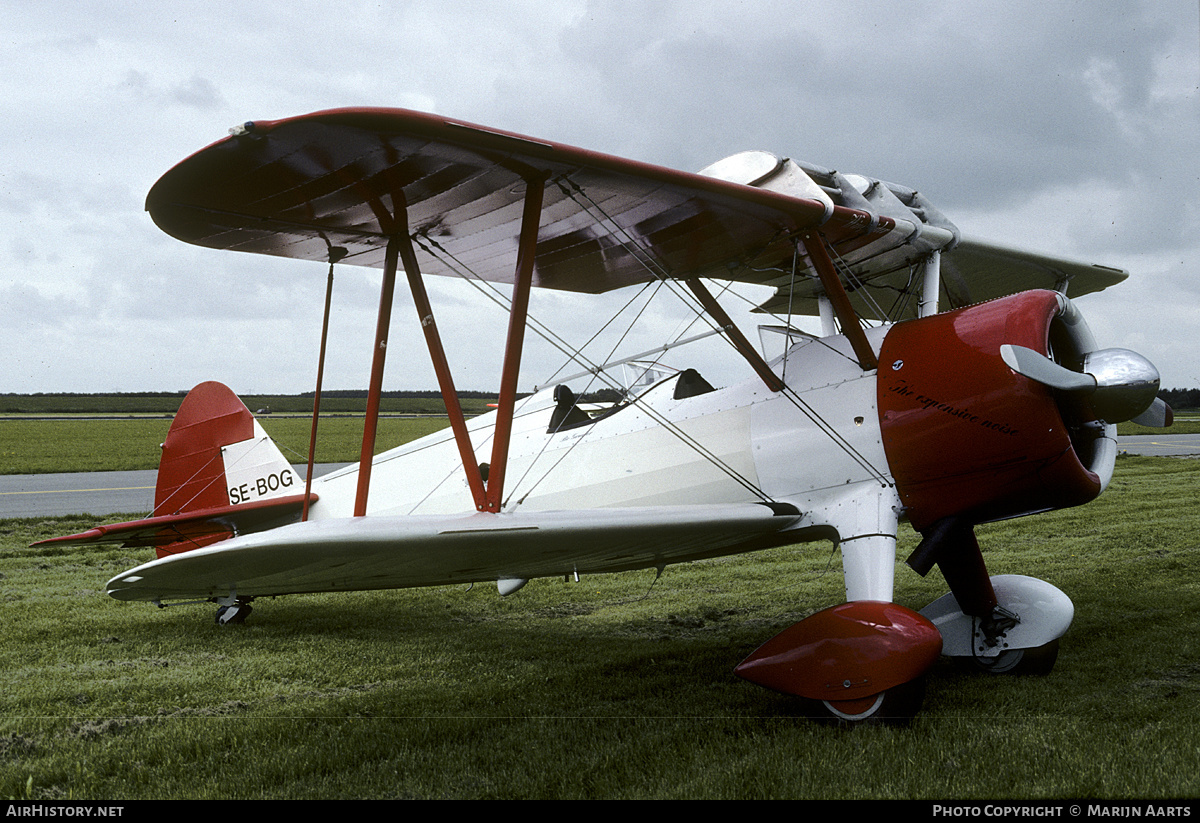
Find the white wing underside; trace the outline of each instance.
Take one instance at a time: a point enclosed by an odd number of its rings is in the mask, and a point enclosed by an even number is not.
[[[525,512],[447,516],[364,517],[299,523],[152,561],[111,579],[108,593],[120,600],[155,601],[201,597],[252,596],[438,585],[616,571],[657,566],[771,546],[773,537],[801,519],[790,507],[740,504],[723,506],[678,506],[567,512]]]

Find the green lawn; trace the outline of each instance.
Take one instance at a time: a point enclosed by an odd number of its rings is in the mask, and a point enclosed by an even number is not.
[[[924,710],[912,726],[838,729],[799,718],[796,703],[735,678],[732,668],[760,642],[809,613],[841,601],[840,559],[823,543],[668,568],[656,583],[653,571],[584,578],[580,583],[538,579],[507,599],[488,586],[291,597],[258,601],[248,624],[219,628],[207,604],[166,609],[114,601],[102,594],[105,580],[148,556],[121,548],[28,548],[30,541],[91,526],[82,519],[0,522],[0,796],[45,800],[171,798],[1190,798],[1200,796],[1200,666],[1194,653],[1200,602],[1200,461],[1121,457],[1110,492],[1086,507],[982,527],[978,532],[992,573],[1026,573],[1052,581],[1074,599],[1077,613],[1053,674],[1041,678],[983,677],[942,661],[931,671]],[[918,609],[944,591],[937,571],[923,579],[900,567],[897,600]],[[917,541],[905,535],[902,558]]]
[[[122,418],[94,420],[0,420],[0,474],[158,469],[160,445],[165,439],[171,421],[167,419]],[[351,417],[334,417],[321,420],[316,456],[317,462],[352,462],[358,460],[362,439],[363,419]],[[306,463],[311,433],[311,419],[299,417],[268,417],[259,418],[264,428],[292,463]],[[375,452],[380,452],[449,426],[446,417],[399,418],[385,417],[380,419]]]

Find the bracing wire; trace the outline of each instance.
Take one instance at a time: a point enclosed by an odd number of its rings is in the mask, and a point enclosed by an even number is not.
[[[680,335],[701,319],[713,326],[712,321],[698,304],[698,300],[676,284],[665,266],[633,237],[577,184],[567,178],[557,178],[554,182],[564,193],[594,217],[651,276],[693,309],[695,316]],[[836,444],[878,481],[887,486],[887,477],[842,436],[794,390],[785,384],[782,394]],[[507,299],[494,285],[481,278],[446,249],[428,236],[418,236],[415,240],[429,253],[439,258],[461,277],[502,307],[507,307]],[[543,324],[530,316],[528,327],[572,360],[588,367],[598,379],[615,388],[621,387],[583,355],[583,350],[600,332],[595,333],[581,348],[572,346]],[[643,405],[648,415],[747,488],[763,499],[769,499],[756,485],[747,480],[660,414]],[[794,254],[789,299],[788,326],[791,319],[791,302],[794,292],[797,249],[793,246]],[[854,278],[848,266],[838,258],[844,276]],[[622,312],[643,292],[639,292],[622,308]],[[887,316],[875,305],[880,317]],[[730,287],[727,283],[721,290],[722,294]],[[511,488],[521,487],[520,481]],[[615,320],[616,314],[604,327]]]
[[[766,501],[771,500],[759,487],[719,458],[659,412],[633,398],[632,402],[656,422],[679,439],[728,476],[760,499]],[[507,300],[495,285],[479,277],[470,268],[427,237],[417,237],[417,241],[425,250],[441,259],[449,268],[498,305],[507,308]],[[580,350],[573,347],[542,323],[530,317],[529,324],[533,330],[571,359],[587,367],[602,381],[611,387],[620,389],[621,385],[603,372],[598,365],[591,362]],[[510,497],[520,485],[513,485]],[[672,281],[662,280],[670,288]]]

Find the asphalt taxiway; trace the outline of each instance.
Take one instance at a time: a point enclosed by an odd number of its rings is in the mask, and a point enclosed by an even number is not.
[[[83,514],[106,516],[114,514],[128,514],[132,517],[143,517],[152,510],[157,470],[129,471],[12,475],[0,475],[0,519],[11,518],[50,517]],[[322,464],[314,467],[314,477],[318,477],[345,464]],[[297,471],[303,478],[306,467],[298,466]]]
[[[91,514],[99,517],[115,514],[128,514],[132,517],[141,517],[152,509],[157,471],[141,471],[97,472],[21,475],[0,475],[0,518],[52,517],[79,514]],[[1154,435],[1123,436],[1119,441],[1119,449],[1130,454],[1179,457],[1200,456],[1200,435]],[[314,467],[315,477],[346,464],[329,464]],[[297,467],[297,471],[303,476],[304,467]]]

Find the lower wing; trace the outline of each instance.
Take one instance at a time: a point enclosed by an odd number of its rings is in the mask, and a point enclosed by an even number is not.
[[[303,522],[228,540],[215,545],[152,561],[115,577],[108,584],[108,593],[119,600],[158,601],[202,597],[254,597],[294,593],[399,588],[629,570],[746,551],[801,539],[800,535],[779,536],[800,520],[800,513],[787,504],[714,505],[418,517],[367,517]]]

